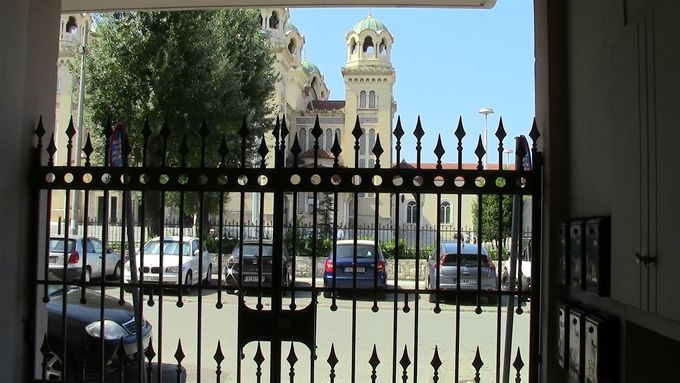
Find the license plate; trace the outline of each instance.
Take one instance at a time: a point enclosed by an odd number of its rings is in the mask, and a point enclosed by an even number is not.
[[[256,276],[244,276],[244,282],[256,282],[258,281],[258,277]]]
[[[366,271],[364,267],[357,267],[356,270],[357,273],[364,273]],[[353,267],[346,267],[345,270],[345,272],[349,273],[353,272]]]
[[[471,285],[476,284],[477,281],[474,279],[461,279],[461,284],[466,284]]]
[[[144,275],[144,281],[159,281],[159,276],[153,275]]]
[[[49,262],[52,263],[57,263],[57,257],[55,256],[50,256],[49,258]]]

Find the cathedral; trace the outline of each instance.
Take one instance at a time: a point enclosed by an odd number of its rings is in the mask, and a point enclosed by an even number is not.
[[[393,95],[393,87],[396,79],[395,70],[391,63],[391,53],[394,39],[386,26],[378,19],[369,13],[364,19],[358,21],[346,34],[346,62],[341,70],[345,86],[344,99],[330,99],[331,92],[326,86],[323,75],[317,66],[303,55],[305,37],[290,20],[289,10],[285,8],[268,8],[260,10],[260,22],[262,30],[268,35],[275,60],[275,71],[279,74],[275,89],[274,104],[279,116],[284,116],[292,137],[297,136],[302,151],[298,159],[299,166],[312,166],[314,139],[311,131],[318,116],[323,133],[319,139],[318,166],[331,166],[334,158],[330,151],[336,137],[341,147],[340,166],[347,167],[372,168],[375,164],[375,157],[371,152],[378,136],[383,148],[391,148],[393,124],[397,107]],[[270,221],[272,208],[270,195],[262,200],[256,192],[245,196],[245,218],[254,223],[259,223],[262,210],[265,224]],[[339,193],[336,212],[339,226],[354,226],[353,207],[354,200],[351,194]],[[374,223],[375,195],[371,193],[360,193],[357,201],[359,208],[358,224]],[[297,193],[296,219],[310,223],[314,204],[313,193]],[[239,220],[240,195],[231,195],[227,210],[228,220]],[[354,156],[354,138],[352,134],[357,118],[363,131],[357,165]],[[378,208],[380,222],[387,224],[390,219],[390,200],[386,197],[381,199]],[[380,158],[381,164],[393,164],[391,150],[386,150]],[[289,195],[286,208],[288,222],[292,222],[293,200]],[[292,164],[291,153],[287,151],[287,164]],[[292,139],[286,143],[290,150]]]

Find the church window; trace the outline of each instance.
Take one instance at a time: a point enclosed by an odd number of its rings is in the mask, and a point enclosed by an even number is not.
[[[359,105],[361,108],[365,108],[366,106],[366,91],[361,91],[360,94],[359,101]]]
[[[74,34],[77,33],[78,27],[75,18],[72,16],[70,16],[66,24],[65,28],[65,32]]]
[[[387,52],[387,49],[384,38],[379,45],[378,51],[381,56],[386,56]]]
[[[370,129],[368,135],[368,147],[366,148],[367,152],[368,160],[368,166],[369,168],[373,168],[375,164],[375,157],[372,152],[373,149],[375,145],[376,135],[375,129]]]
[[[295,56],[296,54],[296,47],[295,40],[293,39],[291,39],[288,45],[288,49],[291,55]]]
[[[277,29],[279,24],[279,22],[278,13],[275,11],[273,11],[271,16],[269,20],[269,27],[272,29]]]
[[[369,94],[369,103],[368,107],[371,108],[376,108],[376,95],[375,91],[370,91]]]
[[[442,224],[450,224],[451,222],[451,204],[447,201],[445,201],[441,203],[440,208],[440,217],[439,223]]]
[[[416,223],[416,217],[418,213],[417,208],[415,201],[412,200],[407,203],[406,212],[406,222],[409,223]]]
[[[301,147],[301,149],[303,152],[307,150],[307,138],[306,129],[302,128],[301,130],[300,128],[299,134],[298,141]]]
[[[370,56],[371,55],[373,54],[374,46],[374,44],[371,37],[369,36],[370,37],[366,37],[363,44],[363,52]]]
[[[332,133],[331,129],[327,129],[325,133],[325,150],[330,151],[332,147],[333,143],[332,141],[333,141]]]

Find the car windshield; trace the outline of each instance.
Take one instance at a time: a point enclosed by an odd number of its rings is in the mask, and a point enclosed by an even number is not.
[[[260,252],[260,245],[256,243],[249,244],[243,244],[243,257],[255,257],[259,256]],[[262,257],[272,257],[273,251],[273,247],[269,244],[262,244]],[[237,244],[233,251],[232,256],[238,257],[240,253],[240,246]]]
[[[49,251],[52,252],[64,252],[64,250],[65,238],[51,238],[49,244]],[[75,240],[71,239],[69,239],[69,241],[68,252],[72,252],[74,250],[75,246]]]
[[[375,256],[375,246],[371,245],[357,245],[357,258],[371,258]],[[352,243],[348,245],[341,245],[337,246],[337,258],[352,258],[354,255],[353,250],[354,246]],[[330,257],[334,256],[332,248],[330,252]]]
[[[467,267],[476,267],[478,254],[462,254],[460,257],[460,265]],[[447,266],[457,266],[458,262],[458,258],[457,254],[446,254],[443,264]],[[482,254],[481,256],[481,263],[482,267],[486,267],[487,265],[486,255]]]
[[[179,255],[180,249],[180,242],[175,240],[163,240],[163,254],[168,255]],[[144,247],[144,254],[160,254],[160,240],[154,240],[147,243]],[[191,245],[185,241],[183,244],[182,254],[186,256],[190,255],[190,251]]]

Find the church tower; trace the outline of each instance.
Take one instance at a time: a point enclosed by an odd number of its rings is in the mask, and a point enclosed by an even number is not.
[[[354,138],[352,134],[357,118],[357,116],[364,133],[360,141],[359,168],[372,168],[375,164],[375,158],[372,151],[378,136],[384,152],[380,158],[381,167],[386,168],[392,166],[392,139],[393,121],[396,110],[396,103],[393,98],[393,88],[396,78],[394,69],[391,63],[391,52],[394,41],[393,36],[382,22],[369,13],[367,17],[357,22],[346,35],[347,55],[347,63],[342,69],[346,92],[345,103],[345,125],[341,139],[346,166],[351,167],[355,166],[354,159],[354,148]],[[371,193],[362,193],[358,201],[359,211],[372,212],[375,204],[375,196]],[[389,219],[389,197],[381,196],[378,209],[380,217]],[[373,217],[362,217],[360,212],[359,222]]]
[[[358,115],[362,129],[365,131],[359,158],[359,167],[374,167],[374,157],[371,152],[378,134],[383,148],[391,148],[391,135],[393,118],[396,111],[396,104],[393,98],[393,87],[395,80],[395,72],[390,59],[394,39],[384,24],[370,14],[365,18],[359,21],[346,36],[347,52],[347,62],[342,72],[346,90],[346,113],[343,143],[347,142],[353,147],[354,140],[351,134]],[[387,149],[381,158],[381,166],[387,167],[391,166],[391,152]],[[349,167],[354,163],[347,163]]]

